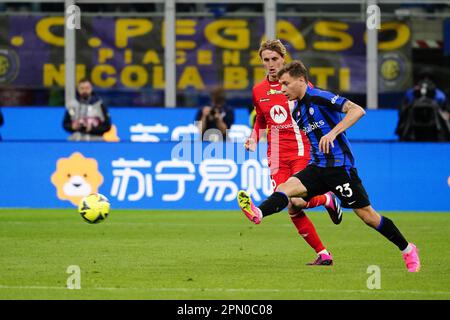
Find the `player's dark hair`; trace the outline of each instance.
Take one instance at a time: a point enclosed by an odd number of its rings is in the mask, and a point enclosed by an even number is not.
[[[308,76],[308,71],[306,67],[302,62],[298,60],[295,60],[285,65],[277,74],[279,79],[280,79],[283,74],[288,73],[291,77],[296,78],[304,77],[306,82],[308,82],[309,81]]]
[[[268,50],[276,52],[283,57],[286,55],[287,51],[285,47],[280,40],[276,39],[274,40],[267,40],[261,43],[260,47],[258,52],[260,57],[262,57],[262,52],[266,50]]]

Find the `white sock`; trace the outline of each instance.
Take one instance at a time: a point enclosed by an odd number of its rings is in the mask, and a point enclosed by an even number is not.
[[[409,243],[407,247],[401,252],[404,254],[409,254],[412,250],[413,248],[410,243]]]
[[[258,210],[260,214],[262,220],[263,216],[261,209],[257,207]]]
[[[325,249],[323,250],[319,252],[318,251],[318,255],[323,254],[329,255],[329,252]]]
[[[325,195],[327,200],[326,199],[325,207],[328,207],[330,205],[331,201],[331,196],[327,193],[323,194]]]

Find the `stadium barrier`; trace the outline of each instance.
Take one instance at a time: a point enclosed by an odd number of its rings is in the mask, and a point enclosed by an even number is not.
[[[114,107],[109,110],[112,118],[112,122],[115,127],[112,136],[113,140],[144,142],[177,141],[183,136],[195,132],[194,120],[198,109],[192,108],[177,108],[171,109],[159,108]],[[62,124],[65,109],[61,107],[2,107],[5,120],[4,126],[0,128],[0,132],[4,141],[66,141],[69,135],[63,128]],[[348,130],[348,135],[351,140],[376,141],[395,141],[397,137],[394,132],[398,119],[398,110],[367,110],[367,114],[353,127]],[[235,113],[235,124],[232,131],[233,141],[241,141],[250,133],[249,112],[247,108],[236,108]]]
[[[249,190],[257,203],[272,192],[265,155],[266,145],[261,143],[256,153],[247,153],[239,143],[162,142],[158,143],[44,142],[2,142],[0,146],[1,181],[0,186],[0,207],[65,208],[74,207],[83,195],[98,191],[109,197],[113,209],[124,208],[159,209],[237,209],[236,194],[239,189]],[[352,142],[357,162],[357,168],[374,206],[379,210],[450,211],[449,193],[450,189],[449,165],[450,153],[450,143],[418,143]]]

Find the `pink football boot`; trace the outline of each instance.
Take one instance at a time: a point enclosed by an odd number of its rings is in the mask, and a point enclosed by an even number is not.
[[[260,209],[254,205],[250,197],[246,191],[242,190],[238,192],[238,198],[237,196],[238,203],[241,209],[249,220],[256,224],[262,223],[261,222],[262,218],[262,214]]]
[[[403,254],[403,258],[405,262],[407,268],[409,272],[419,272],[419,271],[421,267],[420,261],[418,253],[419,251],[416,246],[412,243],[409,244],[413,247],[410,253],[407,253]]]

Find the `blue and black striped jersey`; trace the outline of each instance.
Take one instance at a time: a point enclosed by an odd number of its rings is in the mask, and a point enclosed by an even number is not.
[[[342,108],[347,99],[333,93],[315,88],[310,88],[308,85],[305,96],[301,100],[297,100],[292,115],[299,127],[307,135],[311,145],[311,157],[310,164],[322,167],[335,167],[344,166],[349,168],[354,167],[354,158],[347,138],[345,132],[339,134],[334,142],[334,147],[330,148],[330,153],[326,154],[319,151],[319,142],[322,136],[330,132],[343,117]]]

